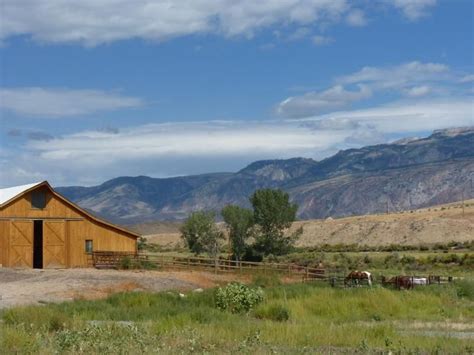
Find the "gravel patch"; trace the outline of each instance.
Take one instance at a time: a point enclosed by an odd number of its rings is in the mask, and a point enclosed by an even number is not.
[[[83,269],[61,269],[53,270],[19,269],[0,268],[0,308],[6,308],[14,306],[32,304],[41,304],[66,301],[77,299],[93,299],[106,297],[112,293],[128,291],[143,291],[156,292],[170,290],[188,291],[204,286],[198,277],[190,277],[189,273],[150,271],[130,271]]]

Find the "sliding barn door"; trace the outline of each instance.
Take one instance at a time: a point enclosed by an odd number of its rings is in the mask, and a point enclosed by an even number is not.
[[[11,221],[9,231],[9,248],[8,253],[9,257],[9,261],[8,265],[11,267],[26,267],[31,268],[33,265],[33,221]]]
[[[66,223],[63,221],[44,221],[43,226],[43,268],[61,268],[66,267]]]

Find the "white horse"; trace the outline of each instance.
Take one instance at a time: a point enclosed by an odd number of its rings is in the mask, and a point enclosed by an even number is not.
[[[363,271],[361,272],[367,276],[368,284],[370,286],[372,286],[372,277],[370,272],[366,271]]]
[[[414,278],[416,277],[412,278],[413,285],[427,285],[428,283],[428,279],[426,277],[416,278]]]

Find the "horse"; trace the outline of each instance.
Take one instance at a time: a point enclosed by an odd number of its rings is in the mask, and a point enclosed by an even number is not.
[[[345,285],[354,285],[358,286],[362,280],[367,280],[368,285],[372,287],[372,283],[373,279],[371,273],[367,271],[351,271],[346,277],[344,281]]]
[[[429,283],[427,278],[425,277],[413,277],[412,280],[413,285],[428,285]]]

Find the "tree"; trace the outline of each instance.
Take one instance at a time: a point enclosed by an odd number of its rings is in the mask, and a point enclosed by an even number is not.
[[[224,238],[224,234],[218,230],[215,224],[215,215],[213,212],[209,212],[197,211],[199,212],[194,212],[189,216],[180,229],[183,239],[190,250],[196,255],[205,252],[217,262],[217,258],[220,250],[220,240]]]
[[[252,211],[235,205],[229,205],[224,207],[221,213],[228,229],[232,252],[238,262],[242,261],[242,257],[245,253],[247,245],[246,242],[253,234],[254,219]]]
[[[288,253],[292,246],[301,232],[300,231],[291,235],[285,235],[284,231],[291,226],[292,222],[296,220],[297,205],[290,203],[288,193],[281,190],[267,189],[256,190],[250,199],[254,212],[254,221],[260,228],[260,233],[256,238],[255,249],[264,255],[279,255]]]

